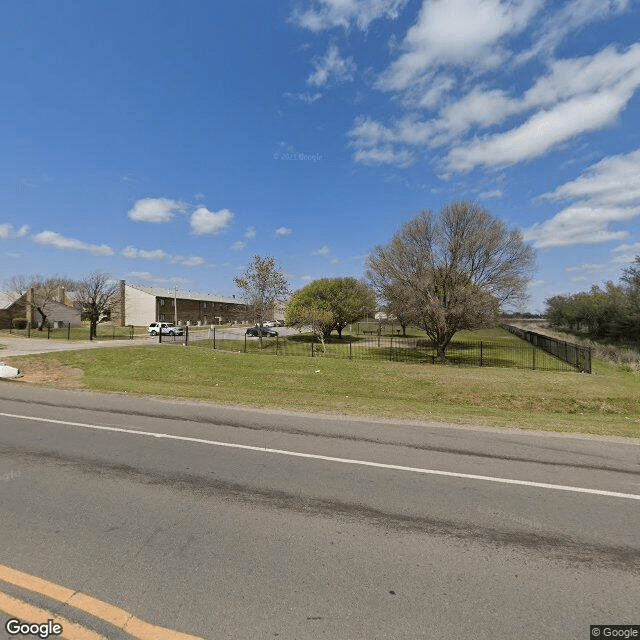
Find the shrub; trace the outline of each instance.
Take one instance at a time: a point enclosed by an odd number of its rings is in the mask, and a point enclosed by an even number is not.
[[[12,322],[12,324],[13,328],[18,329],[25,329],[27,326],[27,319],[25,318],[14,318]]]

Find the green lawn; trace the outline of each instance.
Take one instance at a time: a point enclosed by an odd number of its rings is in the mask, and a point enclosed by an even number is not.
[[[219,403],[388,418],[539,429],[640,437],[640,377],[615,366],[594,360],[594,374],[500,368],[407,364],[396,362],[301,356],[280,356],[215,350],[209,345],[195,343],[187,347],[173,344],[66,352],[37,356],[6,358],[6,362],[19,367],[28,379],[28,372],[46,364],[48,369],[62,368],[63,373],[81,370],[80,383],[84,389],[194,399]]]
[[[56,328],[39,330],[36,328],[29,331],[26,329],[12,329],[10,334],[16,336],[43,339],[70,340],[74,341],[89,340],[89,326],[66,328]],[[131,332],[131,327],[122,327],[110,325],[99,324],[97,328],[97,339],[126,339],[130,338]],[[134,327],[134,334],[146,334],[146,327]],[[0,339],[3,334],[8,334],[9,330],[2,330],[0,333]]]
[[[300,334],[285,337],[241,340],[216,339],[215,348],[220,350],[296,356],[330,357],[402,362],[418,364],[437,363],[436,349],[428,346],[429,341],[423,332],[413,329],[411,340],[389,335],[380,336],[360,333],[344,334],[341,340],[334,334],[331,340],[322,345],[311,334]],[[499,328],[476,331],[463,331],[456,334],[447,351],[449,363],[457,365],[495,367],[509,367],[523,369],[537,369],[553,371],[573,371],[572,367],[558,359],[532,346],[510,333]],[[214,348],[214,340],[194,341],[190,345],[197,348]],[[419,348],[415,348],[416,338],[425,343]]]

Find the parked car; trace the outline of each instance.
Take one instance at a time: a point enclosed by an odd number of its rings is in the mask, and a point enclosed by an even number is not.
[[[269,327],[261,327],[257,326],[255,327],[251,327],[246,330],[246,335],[252,337],[274,337],[278,336],[278,332],[273,329]]]
[[[153,337],[159,334],[175,336],[174,335],[184,335],[184,328],[180,326],[176,326],[174,323],[168,322],[154,322],[149,325],[147,330]]]
[[[263,323],[263,327],[269,327],[271,328],[277,326],[277,322],[274,320],[268,320],[270,321],[266,321]]]

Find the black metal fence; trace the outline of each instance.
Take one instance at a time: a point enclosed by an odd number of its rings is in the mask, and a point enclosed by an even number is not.
[[[336,358],[430,364],[440,364],[435,347],[426,339],[380,336],[348,336],[343,339],[333,339],[323,344],[309,335],[295,335],[257,338],[248,336],[240,331],[233,337],[229,337],[229,332],[185,327],[184,335],[163,335],[161,341],[168,344],[187,344],[199,348],[216,349],[226,351],[287,356],[302,356],[320,358]],[[576,367],[563,359],[532,344],[477,340],[479,341],[452,341],[446,351],[446,364],[465,366],[488,367],[505,367],[529,370],[564,371],[575,371]]]
[[[510,325],[501,325],[504,329],[524,340],[541,350],[561,360],[577,370],[586,373],[591,373],[591,348],[561,340],[542,334]]]
[[[73,326],[69,323],[58,322],[54,323],[47,323],[41,327],[34,328],[27,324],[23,327],[21,323],[19,329],[11,324],[9,330],[10,334],[31,338],[57,339],[66,340],[87,340],[91,339],[89,326]],[[92,339],[99,340],[114,340],[133,339],[134,335],[134,326],[132,325],[121,327],[113,325],[101,325],[99,324],[97,328],[97,335]]]

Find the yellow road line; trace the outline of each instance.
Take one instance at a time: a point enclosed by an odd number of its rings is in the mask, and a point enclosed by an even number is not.
[[[56,637],[63,638],[67,640],[108,640],[106,637],[94,632],[49,611],[29,604],[0,592],[0,610],[11,616],[23,621],[34,623],[42,624],[51,619],[56,623],[60,624],[62,628],[62,633]]]
[[[101,601],[80,592],[74,591],[41,578],[24,573],[0,564],[0,580],[42,595],[69,605],[115,626],[139,640],[202,640],[196,636],[191,635],[156,626],[137,618],[130,613],[118,607]]]

